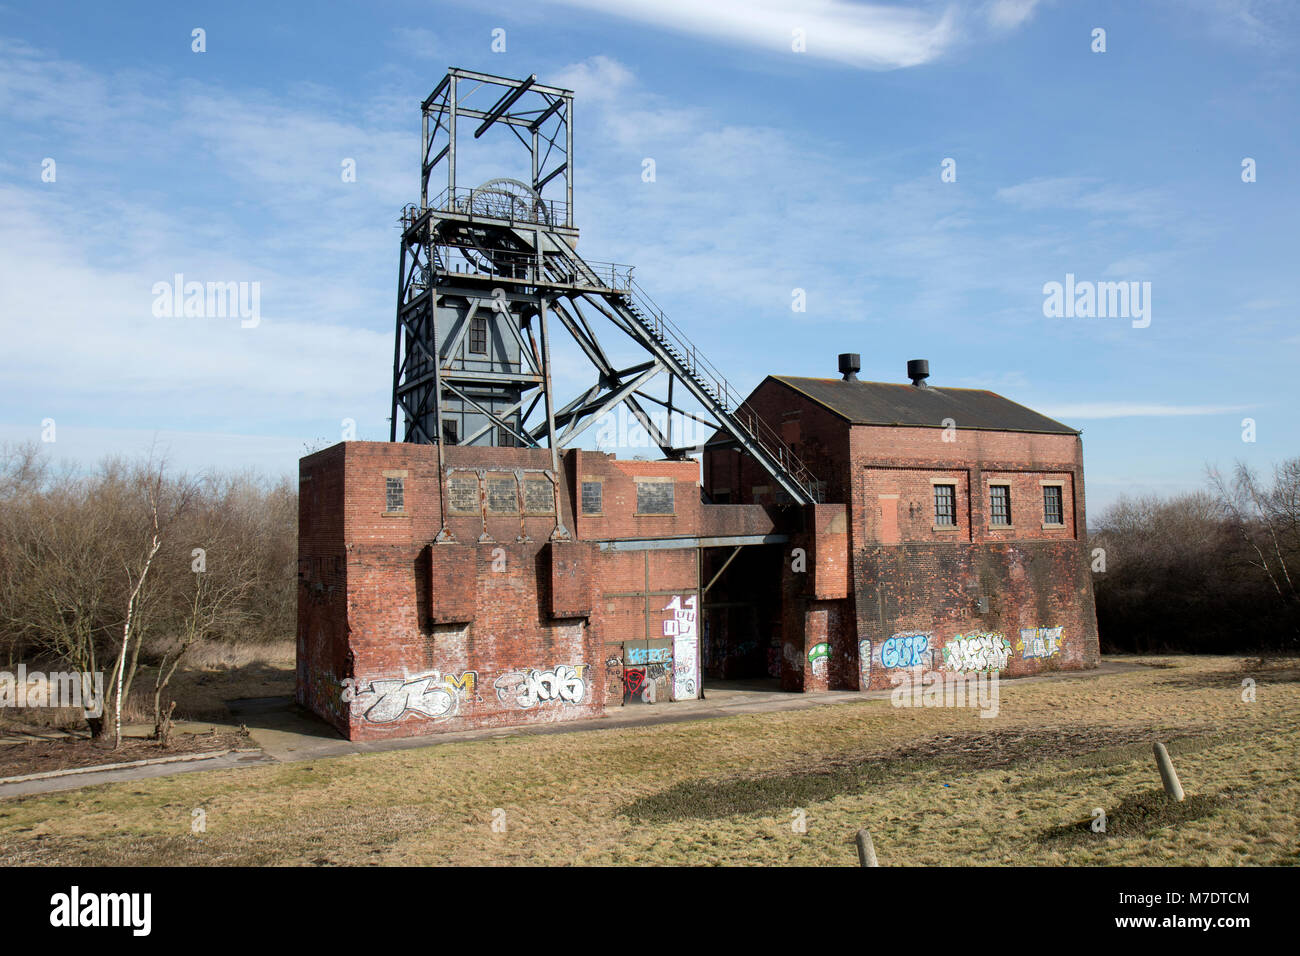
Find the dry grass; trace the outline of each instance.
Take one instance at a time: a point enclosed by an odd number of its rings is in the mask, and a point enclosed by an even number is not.
[[[1038,864],[1042,865],[1295,864],[1300,840],[1300,690],[1289,675],[1296,662],[1266,663],[1229,658],[1165,657],[1154,666],[1099,679],[1001,685],[1001,715],[990,721],[971,711],[891,708],[887,701],[864,701],[799,711],[577,734],[510,737],[283,765],[158,778],[0,803],[0,861],[19,864],[684,864],[853,865],[855,829],[869,826],[883,865]],[[1151,739],[1165,740],[1191,801],[1183,808],[1165,807],[1150,749]],[[1088,817],[1094,807],[1104,807],[1113,825],[1107,834],[1054,833]],[[207,832],[191,834],[191,810],[206,810]],[[1256,681],[1256,702],[1242,701],[1241,678]],[[505,833],[492,831],[495,810],[504,811]],[[802,815],[806,833],[791,827]]]

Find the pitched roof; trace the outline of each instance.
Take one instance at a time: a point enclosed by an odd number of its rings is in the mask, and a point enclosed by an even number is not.
[[[943,427],[944,419],[953,419],[957,428],[1059,434],[1079,434],[1079,431],[988,390],[959,388],[919,387],[903,384],[782,376],[767,377],[796,391],[853,424],[921,426]]]

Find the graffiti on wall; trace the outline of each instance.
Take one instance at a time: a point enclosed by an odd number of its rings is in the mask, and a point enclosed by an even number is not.
[[[807,655],[812,673],[815,677],[823,679],[827,677],[830,654],[830,644],[822,641],[810,648]]]
[[[871,682],[872,660],[872,641],[863,639],[859,641],[858,647],[859,655],[858,663],[859,669],[860,689],[866,690]]]
[[[944,665],[948,670],[963,673],[988,673],[1006,668],[1011,649],[1010,641],[1000,634],[985,632],[973,632],[966,635],[957,635],[943,647]]]
[[[629,667],[624,670],[622,678],[623,698],[624,703],[654,703],[669,692],[671,677],[670,665],[661,664],[650,664],[643,667]]]
[[[667,647],[649,648],[632,647],[627,649],[627,663],[631,665],[643,665],[655,663],[662,664],[672,661],[673,653],[672,649]]]
[[[584,675],[588,664],[570,665],[559,665],[547,670],[533,669],[506,673],[497,678],[493,685],[499,700],[504,704],[512,703],[520,709],[530,709],[540,704],[580,704],[586,696],[586,681]]]
[[[886,668],[908,668],[928,664],[927,655],[933,634],[929,632],[896,633],[882,643],[880,653],[882,666]]]
[[[695,594],[686,597],[674,596],[663,610],[672,612],[673,616],[662,623],[664,636],[673,638],[672,672],[672,695],[674,700],[697,698],[699,685],[698,664],[697,600]]]
[[[478,684],[477,671],[465,671],[459,676],[452,674],[443,675],[437,670],[413,677],[369,680],[363,688],[361,682],[353,678],[344,679],[342,700],[350,705],[351,715],[375,723],[392,723],[411,713],[434,719],[445,719],[458,715],[463,700],[472,699]]]
[[[1041,627],[1020,629],[1016,648],[1025,659],[1048,658],[1055,656],[1060,650],[1060,644],[1063,634],[1063,627]]]
[[[623,670],[623,660],[615,653],[610,653],[606,660],[606,703],[621,702],[624,695],[622,690]]]

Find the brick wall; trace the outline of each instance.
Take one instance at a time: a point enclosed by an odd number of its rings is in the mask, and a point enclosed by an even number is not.
[[[955,667],[969,665],[988,640],[1006,641],[1006,676],[1059,668],[1093,667],[1100,660],[1087,547],[1081,443],[1077,436],[934,427],[852,425],[799,393],[769,379],[747,400],[826,484],[825,500],[847,504],[847,570],[852,596],[848,617],[855,638],[828,640],[835,652],[824,679],[809,672],[807,655],[823,627],[817,606],[816,582],[833,574],[834,560],[817,553],[812,592],[787,576],[782,628],[785,646],[781,680],[792,690],[834,685],[888,687],[890,672],[912,660],[928,668],[944,667],[944,648],[952,644],[947,660]],[[771,500],[771,480],[751,461],[731,449],[706,451],[703,472],[707,492],[726,491],[731,501]],[[989,487],[995,483],[1009,486],[1012,524],[1009,528],[991,524]],[[934,485],[954,486],[957,522],[950,528],[936,524]],[[1043,487],[1048,484],[1061,488],[1062,522],[1049,527],[1043,517]],[[815,554],[817,539],[800,538]]]
[[[622,461],[604,453],[568,451],[554,473],[548,449],[447,447],[443,482],[434,446],[350,442],[311,455],[301,461],[297,699],[350,737],[364,739],[597,716],[612,706],[698,696],[703,673],[779,673],[784,688],[804,691],[887,686],[899,667],[968,669],[993,654],[1005,675],[1096,665],[1099,656],[1087,548],[1081,449],[1078,436],[849,425],[799,394],[770,381],[751,398],[825,484],[828,504],[803,508],[778,503],[772,482],[753,462],[716,447],[704,455],[704,486],[735,504],[702,505],[696,462]],[[637,550],[646,540],[788,533],[789,544],[746,549],[705,606],[699,589],[728,551],[701,553],[690,543]],[[954,486],[957,521],[951,529],[935,524],[934,484]],[[989,520],[990,486],[1010,487],[1012,527],[995,527]],[[1061,488],[1062,522],[1043,522],[1044,486]],[[598,511],[584,508],[583,482],[598,484]]]
[[[970,670],[989,658],[1000,663],[1003,677],[1096,666],[1099,658],[1095,611],[1085,534],[1081,443],[1075,436],[914,427],[854,426],[848,443],[855,479],[850,510],[860,678],[875,689],[890,687],[892,673],[911,666],[952,671]],[[935,526],[934,483],[955,486],[957,525],[951,529]],[[1010,487],[1012,527],[992,525],[989,486],[1002,483]],[[1059,527],[1043,524],[1043,484],[1060,486],[1064,520]]]

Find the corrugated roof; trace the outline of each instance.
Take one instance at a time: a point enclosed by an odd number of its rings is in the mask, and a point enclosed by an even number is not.
[[[1077,430],[1052,419],[988,390],[957,388],[923,387],[903,384],[780,376],[768,376],[772,380],[797,391],[853,424],[923,426],[942,427],[944,419],[952,418],[958,428],[1060,434],[1080,434]]]

